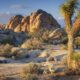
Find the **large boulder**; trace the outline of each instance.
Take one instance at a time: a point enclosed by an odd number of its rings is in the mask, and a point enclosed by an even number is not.
[[[51,27],[51,29],[54,28],[55,29],[56,28],[60,28],[60,26],[56,20],[48,13],[44,11],[39,9],[38,11],[31,13],[31,15],[29,16],[24,17],[20,15],[13,16],[10,20],[6,26],[6,28],[11,29],[16,32],[22,31],[25,32],[33,33],[37,31],[37,32],[42,28],[50,29]]]
[[[10,29],[14,31],[17,26],[21,24],[21,21],[23,17],[22,15],[18,15],[11,17],[11,18],[7,24],[6,25],[6,29]]]
[[[38,11],[31,14],[30,17],[30,25],[29,32],[33,32],[38,31],[42,28],[48,28],[46,29],[51,28],[59,28],[60,26],[56,20],[48,13],[42,10],[38,10]]]
[[[54,30],[48,35],[49,38],[52,42],[54,44],[67,43],[67,36],[63,28],[58,28]]]

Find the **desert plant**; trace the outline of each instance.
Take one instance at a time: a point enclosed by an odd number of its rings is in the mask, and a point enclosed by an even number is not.
[[[41,41],[36,38],[31,38],[33,39],[30,39],[23,43],[21,47],[23,48],[32,49],[41,49],[43,44]]]
[[[22,76],[24,77],[20,77],[23,79],[21,80],[38,80],[38,76],[36,74],[32,74],[34,75],[28,73],[28,74]]]
[[[76,37],[78,38],[75,38],[75,44],[76,48],[79,48],[80,44],[80,37]]]
[[[61,10],[60,8],[61,12],[62,16],[63,15],[65,23],[65,29],[68,36],[68,49],[67,62],[69,70],[71,67],[72,69],[71,64],[71,59],[72,61],[71,57],[74,51],[74,46],[73,48],[74,44],[74,35],[78,30],[80,26],[80,16],[77,15],[80,14],[80,13],[77,14],[75,19],[74,22],[75,23],[71,23],[73,22],[72,18],[75,12],[75,9],[77,5],[77,0],[69,0],[69,1],[61,5]]]
[[[76,61],[80,61],[80,53],[75,52],[72,58],[72,59]]]
[[[40,74],[41,72],[41,66],[38,64],[33,63],[29,63],[23,70],[24,75],[25,74],[29,74],[27,73],[32,74]]]
[[[14,46],[8,44],[0,46],[0,56],[9,57],[13,54],[11,54],[11,48]]]

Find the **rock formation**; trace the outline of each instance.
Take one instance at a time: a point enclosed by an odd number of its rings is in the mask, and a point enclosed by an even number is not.
[[[6,29],[10,29],[14,31],[17,26],[21,24],[21,21],[23,17],[22,15],[17,15],[12,17],[11,17],[10,21],[8,23],[7,22]],[[21,26],[18,27],[21,28]]]
[[[24,17],[20,15],[13,16],[7,24],[6,27],[7,29],[11,29],[16,32],[22,31],[25,32],[33,33],[40,30],[42,28],[48,28],[46,29],[51,28],[59,28],[60,26],[56,20],[48,13],[42,10],[38,10],[38,11],[31,13],[31,15],[26,17]]]

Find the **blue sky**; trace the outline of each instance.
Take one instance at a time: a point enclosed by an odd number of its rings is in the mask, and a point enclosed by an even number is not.
[[[0,0],[0,23],[6,23],[8,21],[10,17],[16,14],[29,15],[30,13],[39,9],[42,9],[53,15],[53,17],[57,19],[59,21],[57,22],[62,22],[62,17],[60,16],[59,9],[60,5],[66,0]]]

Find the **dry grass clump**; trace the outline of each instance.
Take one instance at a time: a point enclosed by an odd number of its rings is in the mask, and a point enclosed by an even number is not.
[[[15,47],[11,49],[12,57],[14,59],[21,59],[25,58],[24,52],[25,51],[17,47]]]
[[[34,39],[30,39],[23,43],[21,47],[23,48],[32,49],[41,49],[42,47],[42,42],[39,40],[35,38]]]
[[[74,62],[73,65],[75,65],[76,69],[80,70],[79,67],[80,69],[80,52],[75,52],[72,58]]]
[[[72,64],[72,69],[66,70],[66,74],[69,75],[80,75],[80,52],[75,52],[73,56],[72,57],[72,61],[71,66]]]
[[[26,74],[25,76],[21,77],[22,79],[20,80],[38,80],[38,75],[34,74],[28,74],[30,73]]]
[[[77,48],[80,46],[80,37],[76,37],[78,38],[75,38],[75,44]]]
[[[14,46],[7,44],[5,45],[1,45],[0,48],[0,56],[6,57],[10,57],[11,55],[11,48]]]
[[[28,63],[30,64],[26,65],[27,66],[23,68],[23,71],[20,75],[22,79],[23,80],[38,80],[38,75],[43,73],[41,69],[41,65],[40,65],[36,63]]]
[[[27,73],[32,74],[40,74],[41,72],[41,66],[38,64],[34,63],[30,63],[24,68],[23,72],[26,74],[29,74]]]
[[[75,52],[73,56],[73,59],[77,61],[80,61],[80,52]]]

